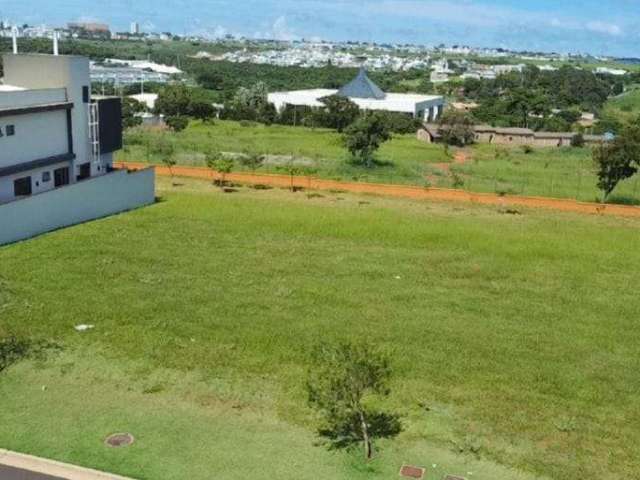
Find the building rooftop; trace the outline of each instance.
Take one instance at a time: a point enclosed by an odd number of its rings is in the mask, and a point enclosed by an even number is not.
[[[389,110],[398,112],[415,113],[417,104],[428,102],[440,102],[442,97],[438,96],[411,94],[389,93],[382,99],[350,97],[350,100],[357,104],[361,109],[368,110]],[[284,92],[276,92],[269,94],[269,101],[277,105],[285,104],[299,106],[321,107],[325,105],[320,100],[325,97],[338,94],[339,90],[321,89],[313,89]]]
[[[386,95],[372,80],[370,80],[364,68],[361,68],[356,78],[339,90],[337,94],[344,97],[353,98],[377,100],[381,100],[385,99]]]

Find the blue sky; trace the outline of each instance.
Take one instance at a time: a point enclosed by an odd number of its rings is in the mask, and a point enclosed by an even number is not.
[[[0,18],[37,24],[63,24],[70,20],[98,20],[110,23],[115,29],[126,30],[131,21],[137,21],[148,30],[168,30],[178,33],[199,33],[213,36],[225,33],[283,39],[312,38],[429,44],[461,44],[547,51],[574,52],[640,57],[640,0],[584,0],[580,1],[546,0],[457,0],[217,0],[0,0]]]

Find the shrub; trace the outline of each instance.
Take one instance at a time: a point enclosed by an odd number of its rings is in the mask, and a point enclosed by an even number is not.
[[[522,145],[522,147],[521,148],[524,154],[529,154],[533,153],[534,150],[532,146],[528,145]]]
[[[575,148],[580,148],[584,147],[585,143],[585,141],[584,136],[580,133],[572,137],[571,142],[571,146]]]
[[[165,122],[173,131],[178,132],[183,131],[188,125],[189,121],[187,117],[183,116],[173,116],[165,118]]]

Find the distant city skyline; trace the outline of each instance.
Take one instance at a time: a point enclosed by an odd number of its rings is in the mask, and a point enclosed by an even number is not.
[[[108,0],[104,2],[90,2],[86,0],[24,0],[20,2],[0,0],[0,19],[31,24],[65,25],[68,21],[92,21],[108,23],[114,31],[129,31],[132,22],[138,22],[142,31],[170,31],[174,33],[218,37],[230,34],[252,38],[269,38],[282,40],[317,39],[338,41],[355,40],[383,43],[406,43],[436,45],[441,43],[563,53],[568,52],[600,55],[640,57],[640,9],[636,0],[561,2],[549,0],[526,1],[506,0],[323,0],[244,0],[231,2],[226,0],[157,0]]]

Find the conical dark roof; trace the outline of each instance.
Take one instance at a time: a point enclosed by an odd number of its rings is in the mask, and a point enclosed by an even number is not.
[[[364,68],[361,68],[356,78],[348,84],[344,86],[338,91],[338,95],[345,97],[373,99],[381,100],[386,97],[385,93],[371,80],[369,78]]]

